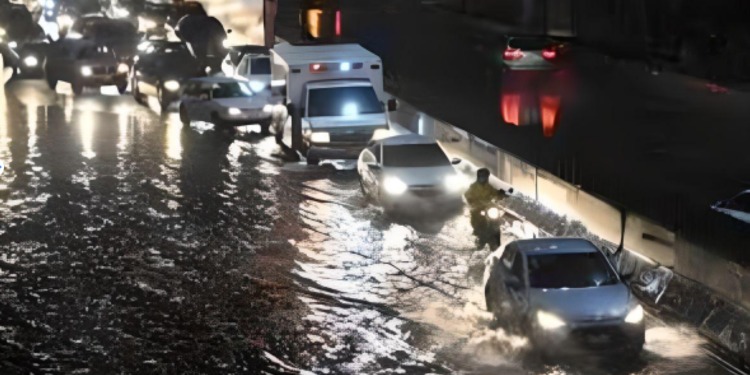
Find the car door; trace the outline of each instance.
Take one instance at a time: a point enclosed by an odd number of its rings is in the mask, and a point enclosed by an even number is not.
[[[512,319],[511,323],[518,325],[522,324],[529,307],[528,300],[528,284],[526,258],[522,253],[518,252],[513,261],[509,270],[509,277],[504,284],[505,289],[510,305]]]
[[[189,112],[191,119],[202,121],[210,121],[210,116],[211,110],[210,106],[211,102],[211,83],[200,83],[196,91],[196,95],[189,108]]]
[[[505,249],[498,262],[495,264],[485,287],[485,293],[488,310],[492,311],[496,316],[508,316],[512,311],[512,307],[511,298],[508,292],[508,288],[507,284],[513,282],[511,270],[518,253],[516,248],[510,243]]]

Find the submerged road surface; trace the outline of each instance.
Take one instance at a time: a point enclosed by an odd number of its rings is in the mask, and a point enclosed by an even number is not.
[[[90,93],[74,98],[64,91],[53,93],[40,81],[10,82],[0,103],[0,160],[7,166],[0,178],[0,374],[121,374],[231,373],[410,374],[719,374],[725,371],[705,354],[702,341],[693,331],[649,318],[645,352],[635,361],[587,356],[561,364],[540,362],[523,339],[494,328],[483,307],[482,274],[488,251],[474,252],[470,226],[465,215],[429,222],[396,222],[362,199],[355,173],[347,163],[314,167],[281,161],[273,139],[241,132],[233,135],[216,133],[207,123],[183,127],[174,113],[161,116],[149,108],[136,105],[130,97]]]

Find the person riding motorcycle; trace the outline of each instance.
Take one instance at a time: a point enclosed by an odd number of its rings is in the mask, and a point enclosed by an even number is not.
[[[477,238],[477,246],[481,249],[487,244],[495,248],[500,246],[500,239],[499,226],[492,220],[487,217],[487,211],[494,205],[508,196],[504,189],[497,190],[489,183],[490,171],[486,168],[481,168],[477,170],[477,179],[469,188],[465,194],[465,197],[470,209],[470,216],[473,233]],[[512,193],[512,187],[507,193]]]

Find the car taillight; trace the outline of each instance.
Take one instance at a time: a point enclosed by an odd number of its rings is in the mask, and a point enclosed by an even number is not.
[[[339,10],[337,10],[335,14],[335,35],[337,36],[341,36],[341,11]]]
[[[503,59],[505,60],[512,61],[521,59],[524,55],[524,54],[520,49],[516,48],[508,48],[504,51],[503,55]]]
[[[547,60],[551,60],[556,58],[557,56],[557,51],[553,48],[545,48],[542,52],[542,57]]]

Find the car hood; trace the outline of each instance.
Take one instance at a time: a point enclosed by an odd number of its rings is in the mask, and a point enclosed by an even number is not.
[[[384,177],[393,176],[398,178],[409,186],[423,185],[430,186],[443,186],[445,177],[449,175],[455,175],[456,172],[452,166],[448,165],[449,166],[425,167],[382,167]]]
[[[569,289],[530,289],[530,303],[533,311],[539,309],[554,313],[567,322],[593,321],[623,318],[627,313],[631,298],[629,289],[622,283],[598,287]]]
[[[336,116],[314,117],[309,117],[305,119],[314,131],[327,131],[339,129],[356,127],[359,128],[369,127],[376,128],[387,128],[387,121],[384,113],[377,113],[375,114],[367,114],[352,116]]]
[[[252,97],[228,98],[214,99],[216,103],[224,107],[234,107],[242,109],[262,109],[266,102],[262,99],[254,96]]]

